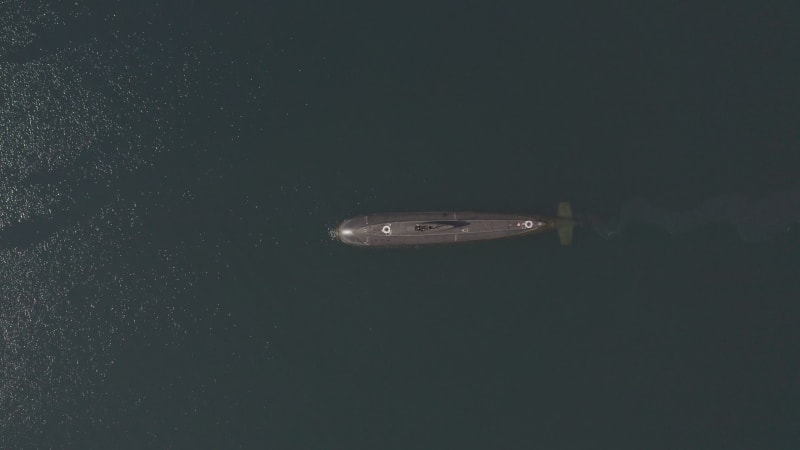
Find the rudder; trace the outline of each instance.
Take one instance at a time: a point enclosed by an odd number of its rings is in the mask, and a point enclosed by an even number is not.
[[[563,220],[559,220],[558,231],[560,241],[562,245],[567,245],[571,244],[572,240],[574,224],[571,208],[569,202],[561,202],[558,206],[558,218]]]

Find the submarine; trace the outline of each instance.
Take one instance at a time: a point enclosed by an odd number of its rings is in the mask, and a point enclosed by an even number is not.
[[[402,247],[462,243],[524,236],[557,230],[561,244],[568,245],[572,242],[573,227],[579,223],[574,219],[569,202],[560,202],[556,218],[517,214],[443,211],[371,214],[351,218],[341,222],[336,231],[336,237],[344,244],[362,247]]]

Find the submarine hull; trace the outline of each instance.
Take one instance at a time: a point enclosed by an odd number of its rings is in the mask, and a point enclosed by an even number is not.
[[[368,247],[394,247],[460,243],[516,237],[556,230],[561,227],[572,226],[572,220],[565,218],[548,218],[529,215],[494,213],[436,211],[434,212],[387,213],[360,216],[348,219],[341,223],[337,230],[337,236],[340,241],[349,245]]]

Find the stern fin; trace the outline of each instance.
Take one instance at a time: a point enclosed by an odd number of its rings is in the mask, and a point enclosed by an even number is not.
[[[560,241],[562,245],[571,245],[574,225],[573,217],[570,204],[567,202],[561,202],[558,206],[558,218],[566,220],[559,221],[558,232]]]

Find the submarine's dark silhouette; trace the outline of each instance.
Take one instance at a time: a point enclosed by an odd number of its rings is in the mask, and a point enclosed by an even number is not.
[[[565,245],[571,243],[573,226],[578,223],[572,217],[570,205],[563,201],[559,206],[557,217],[543,217],[531,215],[471,212],[419,212],[372,214],[356,217],[346,220],[339,225],[336,235],[341,242],[354,246],[389,247],[416,246],[434,244],[449,244],[489,240],[536,234],[549,231],[558,231],[561,243]]]

